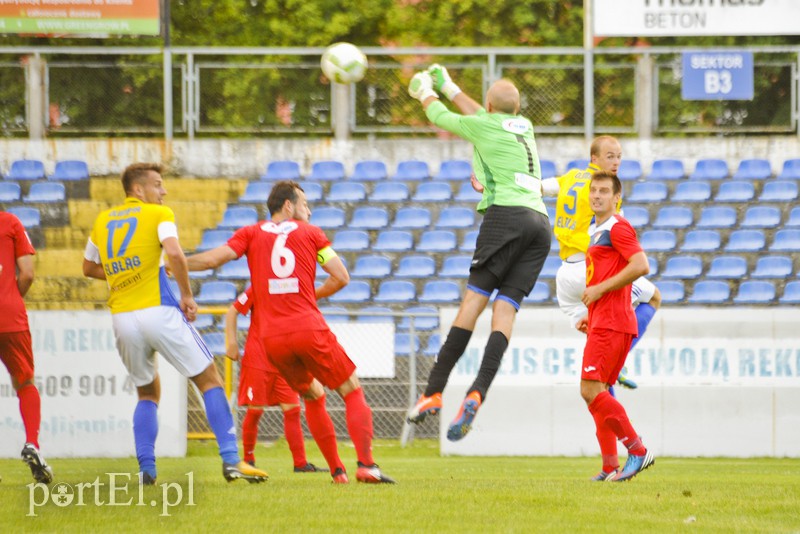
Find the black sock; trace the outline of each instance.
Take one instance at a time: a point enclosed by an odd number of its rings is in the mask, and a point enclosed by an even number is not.
[[[502,332],[498,331],[493,331],[490,335],[486,345],[484,354],[478,374],[473,384],[468,391],[478,391],[481,396],[482,401],[485,400],[487,392],[492,382],[500,367],[503,355],[509,344],[508,340]]]
[[[439,352],[435,363],[430,373],[427,387],[425,391],[425,396],[430,396],[436,393],[441,393],[445,387],[452,369],[463,354],[473,332],[459,327],[452,326],[446,339]]]

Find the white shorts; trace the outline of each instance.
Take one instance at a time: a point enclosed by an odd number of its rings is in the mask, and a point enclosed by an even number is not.
[[[157,371],[156,351],[160,354],[185,377],[194,377],[204,371],[213,361],[213,356],[195,329],[185,318],[179,308],[171,306],[157,306],[134,311],[112,314],[112,322],[119,354],[135,386],[140,387],[148,385],[154,381]]]

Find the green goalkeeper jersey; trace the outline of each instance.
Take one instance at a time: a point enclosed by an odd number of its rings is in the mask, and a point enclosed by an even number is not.
[[[478,212],[483,213],[492,205],[525,207],[547,215],[541,192],[541,170],[531,122],[524,117],[500,113],[490,113],[482,108],[474,115],[463,115],[449,111],[441,101],[434,101],[428,107],[425,114],[432,123],[469,141],[474,145],[473,168],[477,179],[484,187],[483,196],[477,207]]]

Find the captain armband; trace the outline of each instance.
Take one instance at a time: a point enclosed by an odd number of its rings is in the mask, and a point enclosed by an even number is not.
[[[336,252],[330,247],[332,246],[327,246],[317,252],[317,261],[320,265],[324,265],[333,258],[337,256]]]

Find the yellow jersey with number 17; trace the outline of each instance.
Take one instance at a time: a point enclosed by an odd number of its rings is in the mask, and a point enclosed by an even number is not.
[[[145,203],[136,198],[128,197],[123,204],[102,212],[97,216],[87,247],[86,258],[102,264],[110,291],[108,302],[111,313],[127,312],[157,306],[179,306],[178,301],[169,288],[161,241],[168,237],[177,237],[174,214],[170,208],[161,205]],[[94,258],[90,258],[92,248],[97,249]]]

